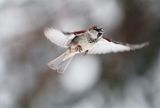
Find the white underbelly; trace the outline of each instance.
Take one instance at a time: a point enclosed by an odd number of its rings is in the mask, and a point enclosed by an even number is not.
[[[89,43],[87,39],[86,38],[84,39],[80,41],[79,40],[79,44],[82,48],[82,52],[84,52],[92,48],[94,44],[95,43]]]

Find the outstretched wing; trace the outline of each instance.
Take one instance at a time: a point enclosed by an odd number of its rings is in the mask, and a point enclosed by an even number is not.
[[[133,45],[127,44],[124,45],[120,43],[114,42],[111,41],[107,39],[107,40],[103,38],[99,40],[93,47],[93,48],[88,51],[88,54],[101,54],[112,53],[121,52],[133,50],[142,48],[147,45],[148,45],[148,42],[137,45]]]
[[[70,47],[68,46],[71,41],[75,36],[74,34],[65,34],[62,32],[53,28],[49,28],[45,30],[44,33],[47,38],[48,39],[55,44],[62,47],[66,48]]]
[[[65,34],[75,34],[76,36],[80,36],[79,35],[86,32],[88,30],[78,30],[80,31],[68,32],[62,32]]]

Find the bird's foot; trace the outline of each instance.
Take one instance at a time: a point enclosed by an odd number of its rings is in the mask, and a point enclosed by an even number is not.
[[[88,51],[87,49],[84,53],[84,57],[88,52]]]
[[[76,48],[77,51],[81,52],[82,50],[82,48],[79,44]]]

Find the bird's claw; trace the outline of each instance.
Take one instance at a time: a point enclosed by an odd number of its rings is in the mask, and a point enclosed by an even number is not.
[[[79,44],[76,48],[77,51],[81,52],[82,50],[82,48]]]
[[[84,57],[88,52],[88,51],[87,49],[84,53]]]

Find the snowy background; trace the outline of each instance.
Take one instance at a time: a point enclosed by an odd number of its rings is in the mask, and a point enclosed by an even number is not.
[[[0,108],[159,108],[160,104],[160,0],[0,0]],[[140,50],[115,54],[99,55],[77,56],[73,61],[66,73],[62,74],[59,74],[47,67],[47,63],[58,56],[66,50],[53,44],[45,38],[43,32],[46,27],[53,27],[65,31],[71,31],[84,29],[94,25],[103,26],[105,32],[104,36],[115,40],[130,43],[141,43],[146,41],[150,41],[150,46]]]

